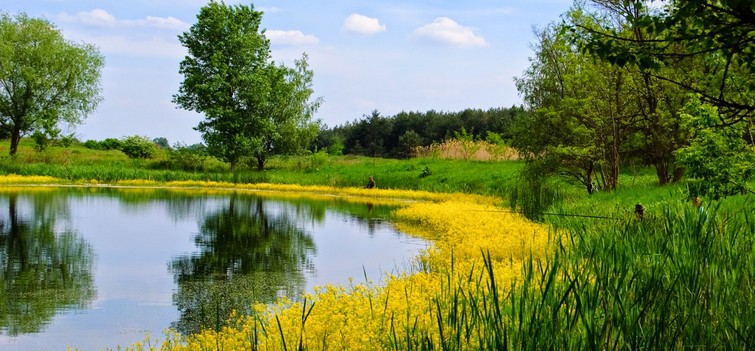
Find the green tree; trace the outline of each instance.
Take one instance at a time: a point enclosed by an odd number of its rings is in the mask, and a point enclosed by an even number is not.
[[[120,148],[122,152],[129,156],[131,158],[151,158],[155,157],[158,151],[157,147],[154,142],[143,136],[134,135],[122,138]]]
[[[742,136],[746,127],[744,121],[736,123],[726,128],[719,127],[720,119],[717,109],[709,104],[703,103],[698,99],[693,99],[685,107],[682,117],[683,122],[692,132],[690,145],[677,151],[681,163],[687,167],[689,175],[702,181],[697,190],[700,193],[710,194],[717,198],[723,196],[743,193],[747,191],[747,182],[755,176],[755,147],[748,145]]]
[[[282,65],[278,66],[271,65],[268,69],[269,95],[263,112],[259,117],[259,127],[252,131],[252,147],[258,170],[264,169],[265,164],[271,155],[297,153],[305,149],[315,138],[320,128],[319,122],[313,122],[312,117],[322,102],[321,98],[310,100],[313,93],[312,84],[313,72],[308,66],[306,53],[300,59],[295,61],[295,68],[289,68]]]
[[[49,22],[43,19],[30,18],[25,13],[12,17],[7,14],[0,14],[0,131],[0,135],[5,134],[10,135],[10,155],[15,155],[20,140],[24,135],[36,131],[46,132],[56,130],[56,126],[62,122],[74,125],[81,123],[83,118],[93,111],[101,100],[100,93],[100,71],[104,64],[104,59],[93,44],[67,42],[60,32]]]
[[[408,130],[399,137],[396,155],[400,158],[410,158],[414,155],[414,151],[417,147],[422,145],[421,137],[413,130]]]
[[[179,40],[188,50],[188,54],[180,64],[179,72],[185,77],[173,101],[182,108],[202,113],[206,116],[195,129],[201,132],[210,154],[226,162],[234,169],[243,157],[255,157],[261,170],[270,154],[287,151],[307,143],[316,135],[317,128],[308,121],[319,105],[319,100],[310,103],[312,71],[308,69],[305,56],[297,62],[294,69],[278,66],[271,60],[269,42],[260,26],[263,13],[244,5],[229,6],[224,3],[210,2],[199,11],[197,22],[186,32],[179,36]]]
[[[518,89],[533,112],[519,119],[514,130],[514,146],[530,161],[553,163],[550,167],[538,166],[560,173],[565,173],[582,183],[591,192],[596,181],[605,189],[614,189],[618,183],[618,176],[624,151],[623,145],[632,132],[637,113],[635,106],[630,102],[635,98],[629,88],[633,78],[623,70],[605,63],[597,62],[590,57],[579,53],[576,47],[569,43],[555,25],[539,32],[539,42],[535,48],[536,54],[530,66],[516,82]],[[578,10],[568,14],[573,17],[580,17]]]
[[[661,2],[648,0],[631,0],[620,2],[609,0],[592,0],[603,7],[623,6],[634,9],[626,18],[631,28],[648,34],[644,36],[632,36],[610,24],[588,28],[577,24],[571,26],[576,40],[584,50],[619,66],[635,66],[661,79],[679,86],[699,96],[701,100],[716,106],[725,123],[734,123],[739,120],[751,120],[755,107],[755,81],[752,77],[755,72],[755,38],[752,34],[755,29],[755,8],[750,0],[730,0],[726,1],[712,0],[666,0]],[[706,64],[702,69],[682,73],[662,71],[663,67],[677,65],[680,61],[693,60],[703,58]],[[685,80],[689,74],[697,75],[701,79]]]

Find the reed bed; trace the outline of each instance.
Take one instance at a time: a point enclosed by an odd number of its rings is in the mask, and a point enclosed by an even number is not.
[[[414,148],[412,152],[415,157],[422,158],[468,160],[483,161],[506,161],[518,159],[518,154],[515,149],[505,145],[501,145],[482,140],[449,139],[441,143],[434,143],[428,146],[419,146]]]

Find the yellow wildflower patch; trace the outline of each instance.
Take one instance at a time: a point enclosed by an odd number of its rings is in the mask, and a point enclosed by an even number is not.
[[[45,176],[24,176],[13,174],[9,174],[7,175],[0,175],[0,184],[47,184],[54,183],[59,181],[59,179],[53,177]]]
[[[329,285],[317,288],[314,293],[304,296],[303,302],[292,302],[284,298],[272,306],[255,306],[257,313],[252,316],[241,316],[219,332],[211,330],[187,336],[170,333],[170,337],[163,345],[163,350],[250,349],[272,350],[295,349],[300,345],[309,349],[350,350],[369,350],[394,349],[406,335],[407,331],[419,331],[436,344],[442,339],[437,320],[439,310],[451,308],[449,295],[461,290],[468,294],[475,294],[489,286],[490,278],[484,268],[483,253],[488,254],[493,265],[494,277],[499,295],[505,293],[521,272],[522,260],[531,255],[543,255],[548,244],[548,229],[493,205],[494,200],[444,194],[450,200],[440,202],[426,201],[414,203],[395,212],[395,218],[400,228],[411,234],[426,237],[435,243],[419,259],[419,266],[413,274],[389,275],[381,285],[365,283],[346,287]],[[341,193],[340,189],[329,188],[332,193]],[[312,189],[308,187],[298,188],[293,186],[289,189]],[[476,345],[467,345],[471,350]]]

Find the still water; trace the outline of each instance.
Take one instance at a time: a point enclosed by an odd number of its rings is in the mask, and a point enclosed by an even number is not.
[[[379,283],[385,273],[405,270],[427,242],[399,233],[386,219],[392,208],[334,200],[328,201],[266,199],[242,193],[215,194],[168,190],[93,188],[29,188],[17,190],[0,188],[0,350],[64,350],[68,346],[82,350],[114,349],[142,339],[147,332],[159,340],[168,326],[188,334],[203,328],[218,328],[231,310],[246,311],[253,302],[269,303],[281,296],[295,297],[319,285],[359,283],[367,279]]]

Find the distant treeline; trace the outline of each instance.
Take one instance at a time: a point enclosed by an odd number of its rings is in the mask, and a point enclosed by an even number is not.
[[[460,112],[441,112],[432,110],[425,112],[401,112],[393,116],[384,117],[375,109],[369,116],[331,128],[323,126],[312,146],[318,150],[326,149],[330,154],[349,154],[382,157],[406,158],[410,156],[413,149],[418,146],[426,146],[436,143],[441,143],[446,140],[460,135],[478,140],[487,140],[492,137],[499,141],[511,139],[511,128],[514,122],[527,111],[521,106],[513,106],[509,108],[467,109]]]

